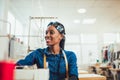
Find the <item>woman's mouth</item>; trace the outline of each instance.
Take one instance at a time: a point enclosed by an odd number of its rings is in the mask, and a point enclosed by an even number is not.
[[[49,43],[51,40],[50,39],[46,39],[46,43]]]

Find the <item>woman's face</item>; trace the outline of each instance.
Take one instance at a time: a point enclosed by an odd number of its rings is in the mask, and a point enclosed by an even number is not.
[[[59,44],[62,38],[62,36],[57,30],[54,26],[49,26],[46,31],[46,35],[45,38],[47,46],[51,46],[58,45],[59,47]]]

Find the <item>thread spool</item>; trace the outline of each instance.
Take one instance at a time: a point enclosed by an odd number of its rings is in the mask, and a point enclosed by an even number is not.
[[[0,62],[0,80],[14,80],[14,72],[15,64],[11,62],[1,61]]]

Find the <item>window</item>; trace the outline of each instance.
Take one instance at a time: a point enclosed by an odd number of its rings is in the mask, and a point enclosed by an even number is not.
[[[91,65],[92,63],[96,63],[96,61],[98,58],[98,48],[97,39],[97,35],[95,34],[82,34],[80,35],[71,35],[67,36],[66,41],[65,49],[74,51],[76,54],[78,62],[78,65],[85,64],[89,64],[91,61]]]
[[[82,54],[82,57],[81,55],[82,60],[82,64],[91,64],[96,63],[96,61],[98,58],[98,51],[97,46],[98,48],[97,44],[88,44],[84,45],[83,43],[82,48],[82,52],[81,50]]]
[[[84,44],[88,44],[91,43],[89,44],[94,43],[96,44],[97,42],[97,35],[93,34],[81,34],[81,43]]]
[[[15,24],[15,18],[12,13],[8,12],[8,20],[11,24],[11,34],[14,34]],[[9,33],[9,28],[10,30],[9,26],[9,24],[7,28],[7,33]]]
[[[119,34],[117,33],[105,33],[103,34],[104,44],[107,45],[114,43],[119,42]]]
[[[12,35],[16,35],[17,39],[18,38],[22,41],[23,41],[23,37],[21,36],[22,37],[18,36],[17,35],[22,35],[24,30],[23,31],[23,26],[19,20],[15,19],[14,15],[10,12],[8,12],[8,20],[11,24],[11,33]],[[9,26],[8,24],[7,33],[9,33]]]
[[[65,49],[68,50],[75,52],[75,53],[77,57],[77,63],[80,64],[82,60],[81,61],[80,55],[81,57],[80,51],[81,47],[80,42],[80,38],[79,37],[81,36],[77,35],[67,35],[66,38],[66,42]]]
[[[81,46],[82,50],[81,48],[82,57],[81,55],[82,60],[82,64],[89,64],[91,61],[91,63],[95,63],[98,58],[98,48],[97,39],[97,35],[95,34],[81,34]]]

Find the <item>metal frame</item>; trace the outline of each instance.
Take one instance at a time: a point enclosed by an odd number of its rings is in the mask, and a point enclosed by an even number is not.
[[[38,19],[42,22],[40,23],[42,23],[43,18],[44,20],[47,19],[57,19],[57,17],[31,17],[30,15],[29,20],[29,27],[28,31],[29,29],[28,34],[28,52],[32,51],[30,48],[30,37],[39,37],[41,36],[34,35],[30,35],[31,29],[31,22],[32,24],[31,20]],[[42,24],[41,24],[41,28],[42,28]],[[40,32],[43,33],[45,32]]]

